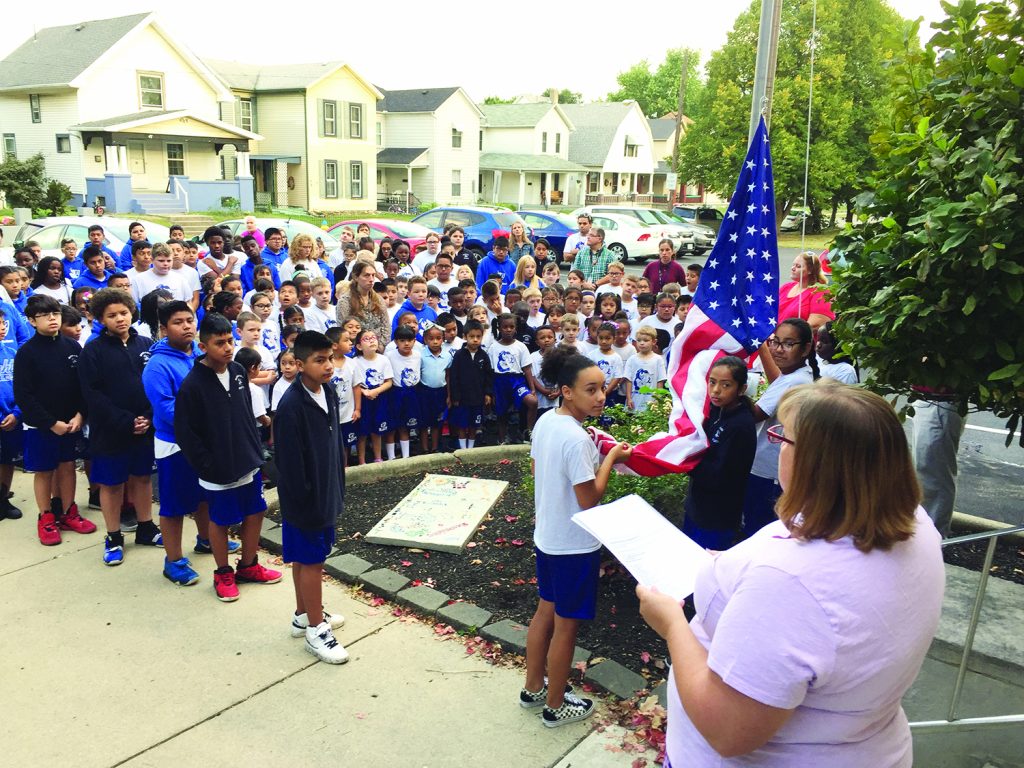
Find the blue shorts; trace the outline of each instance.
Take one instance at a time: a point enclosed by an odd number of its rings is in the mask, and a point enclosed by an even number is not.
[[[495,412],[496,416],[505,416],[512,408],[519,409],[525,397],[531,393],[526,384],[525,377],[520,374],[499,374],[494,377],[494,390]]]
[[[129,477],[148,477],[155,471],[155,464],[152,439],[139,443],[136,448],[128,452],[112,455],[96,455],[92,459],[90,482],[107,486],[115,486],[125,483]]]
[[[76,457],[76,444],[79,436],[76,432],[58,436],[48,429],[26,429],[23,438],[24,454],[24,467],[27,472],[46,472],[55,470],[59,464],[74,461]]]
[[[359,421],[357,425],[357,432],[360,437],[371,435],[381,435],[391,431],[392,427],[390,421],[388,393],[384,393],[373,399],[363,397],[361,401],[361,412]]]
[[[432,388],[420,383],[417,388],[421,412],[421,424],[425,427],[433,427],[442,424],[447,406],[447,387]]]
[[[282,545],[283,561],[287,563],[297,563],[305,565],[316,565],[324,562],[332,550],[335,540],[335,531],[333,527],[327,527],[311,531],[301,529],[284,521],[282,525]]]
[[[23,454],[23,437],[24,431],[20,422],[12,431],[0,431],[0,465],[10,465]]]
[[[181,517],[194,513],[200,504],[206,501],[206,491],[198,484],[198,477],[186,459],[183,452],[179,450],[174,454],[157,460],[158,493],[160,502],[159,515],[163,517]]]
[[[345,446],[349,447],[356,444],[358,436],[357,425],[355,422],[350,421],[348,422],[344,422],[340,425],[341,427]]]
[[[217,490],[203,489],[208,502],[209,518],[212,523],[223,527],[240,524],[248,516],[263,513],[267,507],[263,494],[262,480],[258,470],[252,481],[245,485],[227,490]]]
[[[449,415],[449,420],[450,426],[460,429],[480,429],[483,419],[483,406],[463,406],[459,405],[452,408]]]
[[[601,553],[600,549],[588,553],[564,555],[549,555],[535,548],[538,591],[541,599],[554,603],[555,614],[563,618],[589,620],[596,616],[596,604]]]
[[[389,426],[393,429],[414,429],[419,426],[420,410],[418,391],[416,387],[396,387],[392,388],[388,394],[390,414],[389,419]]]

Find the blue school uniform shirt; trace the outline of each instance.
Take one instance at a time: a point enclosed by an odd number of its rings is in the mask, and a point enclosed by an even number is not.
[[[265,246],[260,253],[263,261],[276,267],[280,267],[283,262],[287,259],[288,255],[287,249],[283,249],[275,254],[268,246]]]
[[[100,246],[103,252],[112,258],[115,264],[119,264],[120,255],[104,244]],[[93,244],[89,243],[80,250],[76,258],[84,263],[84,250]]]
[[[434,389],[446,387],[446,377],[445,373],[452,363],[452,355],[443,348],[436,356],[428,349],[424,349],[421,354],[421,367],[420,380],[424,386]]]
[[[269,266],[271,272],[271,276],[275,289],[280,290],[280,280],[277,265],[267,261],[258,265],[247,260],[241,265],[239,276],[242,283],[244,293],[247,293],[255,288],[253,275],[257,267],[264,266]]]
[[[65,278],[74,282],[83,274],[87,271],[84,261],[80,258],[76,258],[70,262],[66,259],[61,259]]]
[[[111,275],[109,272],[104,272],[104,277],[100,280],[93,276],[92,272],[86,271],[72,284],[74,289],[85,287],[91,288],[97,290],[107,287],[107,284]]]
[[[0,342],[0,420],[13,413],[20,421],[22,413],[15,402],[13,382],[14,360],[18,347],[17,343],[8,337]]]

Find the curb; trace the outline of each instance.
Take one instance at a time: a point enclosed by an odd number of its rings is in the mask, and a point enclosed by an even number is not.
[[[1002,530],[1017,527],[1011,524],[954,511],[952,518],[952,527],[970,532],[986,532]],[[1013,533],[1001,537],[1003,541],[1019,544],[1024,544],[1024,533]]]

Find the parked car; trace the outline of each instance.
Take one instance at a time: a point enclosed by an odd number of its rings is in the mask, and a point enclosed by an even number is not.
[[[466,236],[464,247],[475,252],[481,257],[491,250],[494,238],[493,230],[509,231],[512,224],[518,221],[525,223],[521,215],[509,209],[495,206],[441,206],[416,216],[412,221],[439,233],[443,232],[445,225],[456,224],[464,229]]]
[[[711,246],[704,241],[709,239],[698,233],[695,227],[656,209],[643,206],[595,205],[578,209],[572,213],[574,217],[586,212],[592,215],[604,215],[608,214],[630,218],[639,226],[651,228],[658,233],[658,239],[667,238],[673,241],[674,246],[679,254],[690,253],[699,254]],[[713,243],[713,234],[709,241]]]
[[[673,206],[671,213],[675,216],[690,224],[702,225],[711,228],[717,234],[723,219],[723,213],[715,208],[709,206],[695,205],[682,205],[678,204]]]
[[[634,218],[611,213],[594,214],[593,226],[605,230],[605,246],[616,254],[617,259],[625,263],[630,259],[642,262],[658,254],[659,243],[665,234],[657,228],[639,225]]]
[[[289,244],[296,234],[307,234],[314,239],[321,238],[324,244],[328,257],[327,261],[332,264],[336,263],[341,257],[340,251],[341,247],[340,242],[335,236],[308,222],[300,220],[277,218],[256,218],[256,225],[262,231],[270,227],[274,227],[284,230]],[[225,227],[234,235],[244,228],[244,219],[233,219],[220,222],[216,226]]]
[[[50,256],[63,257],[60,247],[62,239],[73,239],[80,248],[88,244],[88,228],[96,223],[103,227],[106,245],[118,254],[129,239],[128,227],[134,221],[138,221],[145,225],[149,242],[165,241],[169,239],[169,229],[163,225],[140,218],[136,219],[87,216],[59,216],[33,219],[24,223],[11,242],[11,246],[0,250],[0,263],[12,263],[14,250],[31,241],[37,242],[42,248],[41,257]]]
[[[409,244],[411,252],[415,253],[416,248],[425,241],[426,237],[432,230],[414,222],[397,219],[383,218],[385,219],[355,219],[343,221],[331,226],[327,231],[340,238],[340,231],[342,227],[348,226],[355,230],[362,224],[368,225],[370,229],[370,235],[377,243],[386,236],[392,240],[401,239]]]
[[[516,212],[523,218],[526,225],[532,232],[532,241],[543,237],[551,246],[552,254],[561,254],[565,246],[566,239],[578,230],[576,220],[570,216],[558,213],[546,211],[538,211],[520,210]]]
[[[816,232],[820,231],[822,224],[821,220],[815,220],[810,212],[803,209],[793,209],[783,220],[780,226],[780,231],[798,231],[802,229],[804,219],[807,223],[806,228],[808,232]]]

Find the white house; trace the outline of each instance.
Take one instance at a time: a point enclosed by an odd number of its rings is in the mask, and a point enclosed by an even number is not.
[[[657,163],[654,176],[653,193],[656,197],[662,197],[673,202],[702,203],[706,200],[703,185],[683,183],[681,193],[674,199],[673,194],[679,192],[678,185],[675,189],[668,183],[671,170],[671,160],[674,148],[681,137],[676,137],[676,113],[670,113],[660,118],[648,118],[653,140],[653,153]],[[682,119],[681,134],[685,134],[694,121],[684,115]]]
[[[638,196],[649,199],[652,194],[653,179],[657,164],[654,151],[650,125],[637,104],[630,100],[622,102],[605,102],[561,105],[562,110],[576,128],[570,137],[568,159],[587,169],[586,194],[587,202],[614,202]]]
[[[471,204],[479,197],[479,170],[482,113],[460,87],[382,91],[384,97],[377,102],[377,123],[375,130],[377,148],[377,188],[383,199],[404,202],[409,194],[422,202]]]
[[[549,102],[490,105],[478,105],[484,116],[480,161],[480,197],[494,203],[514,203],[519,207],[526,205],[558,205],[575,206],[583,204],[584,184],[587,168],[569,160],[570,136],[575,127],[558,103]]]
[[[253,185],[246,162],[240,163],[241,175],[224,178],[220,157],[227,147],[244,160],[259,134],[221,121],[221,104],[233,102],[233,96],[216,75],[181,43],[181,36],[170,36],[152,14],[147,13],[41,29],[0,63],[0,120],[4,154],[25,158],[41,152],[46,160],[47,175],[69,185],[75,205],[103,202],[109,210],[129,212],[167,212],[221,207],[222,198],[235,198],[245,209],[253,206]]]

